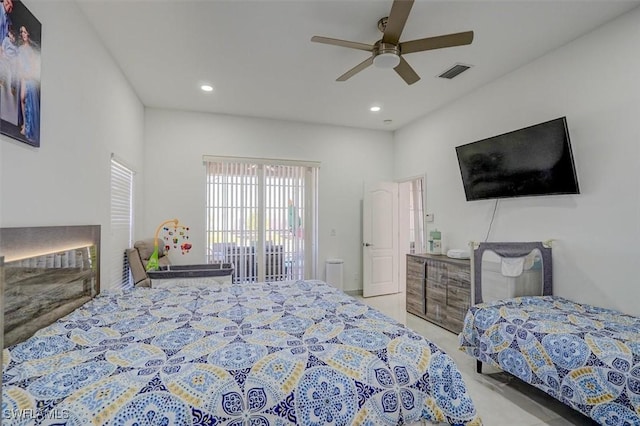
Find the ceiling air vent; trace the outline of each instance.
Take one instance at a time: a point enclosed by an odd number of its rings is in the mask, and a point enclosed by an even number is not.
[[[458,64],[455,65],[438,76],[439,77],[441,78],[452,79],[457,76],[471,67],[470,65]]]

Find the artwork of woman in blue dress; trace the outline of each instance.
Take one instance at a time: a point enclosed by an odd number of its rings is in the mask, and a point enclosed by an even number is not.
[[[39,144],[40,132],[40,59],[39,48],[35,42],[30,39],[29,31],[25,26],[21,26],[19,31],[20,35],[21,43],[18,48],[18,58],[20,78],[20,105],[22,113],[22,125],[20,131],[28,140]]]

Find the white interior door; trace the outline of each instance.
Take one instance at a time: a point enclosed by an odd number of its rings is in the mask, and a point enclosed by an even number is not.
[[[363,208],[363,296],[368,297],[399,292],[398,285],[398,184],[390,182],[381,182],[379,183],[365,185]]]

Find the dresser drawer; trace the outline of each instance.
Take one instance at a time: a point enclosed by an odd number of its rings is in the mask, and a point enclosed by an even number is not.
[[[446,263],[438,261],[430,260],[426,260],[426,274],[427,280],[434,282],[441,283],[443,282],[446,283],[447,275],[447,267]]]
[[[412,291],[419,294],[424,294],[424,279],[422,278],[415,277],[411,276],[407,276],[406,283],[406,288],[407,292]]]
[[[449,285],[454,285],[462,287],[470,287],[470,272],[469,268],[467,268],[455,265],[448,265],[447,272],[447,276]]]
[[[451,285],[447,287],[447,299],[451,304],[451,301],[460,301],[464,302],[468,304],[470,303],[470,289],[456,286],[451,286]]]
[[[407,275],[416,277],[423,278],[425,274],[425,260],[423,259],[407,256]]]
[[[432,299],[427,299],[426,317],[431,320],[436,322],[440,325],[445,325],[443,324],[446,320],[447,316],[447,308],[444,302]]]
[[[420,295],[415,295],[417,294],[406,292],[406,310],[409,312],[419,316],[424,317],[425,313],[425,302],[424,298]]]
[[[429,299],[434,299],[439,301],[445,303],[447,295],[447,287],[446,283],[437,282],[435,281],[427,280],[426,285],[426,297],[429,301]]]
[[[466,315],[468,311],[468,306],[466,309],[458,308],[447,307],[447,319],[453,321],[453,320],[458,321],[462,324]]]
[[[449,285],[447,295],[447,319],[454,320],[463,321],[466,314],[470,306],[470,290]]]

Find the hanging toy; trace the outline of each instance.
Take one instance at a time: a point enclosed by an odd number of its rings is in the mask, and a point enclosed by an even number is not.
[[[175,223],[173,226],[165,226],[163,229],[163,239],[165,242],[165,250],[168,251],[172,248],[178,250],[176,249],[180,249],[183,255],[189,252],[193,245],[183,242],[189,238],[188,234],[189,228]]]
[[[174,249],[179,246],[183,255],[189,252],[192,247],[191,243],[180,243],[180,239],[184,240],[188,239],[187,233],[190,228],[180,225],[178,219],[172,219],[162,222],[158,227],[154,235],[154,251],[150,257],[146,269],[149,270],[159,270],[159,265],[158,261],[159,255],[159,249],[158,240],[161,229],[164,232],[163,238],[165,251],[170,251],[172,244]],[[174,226],[164,226],[172,223]]]

